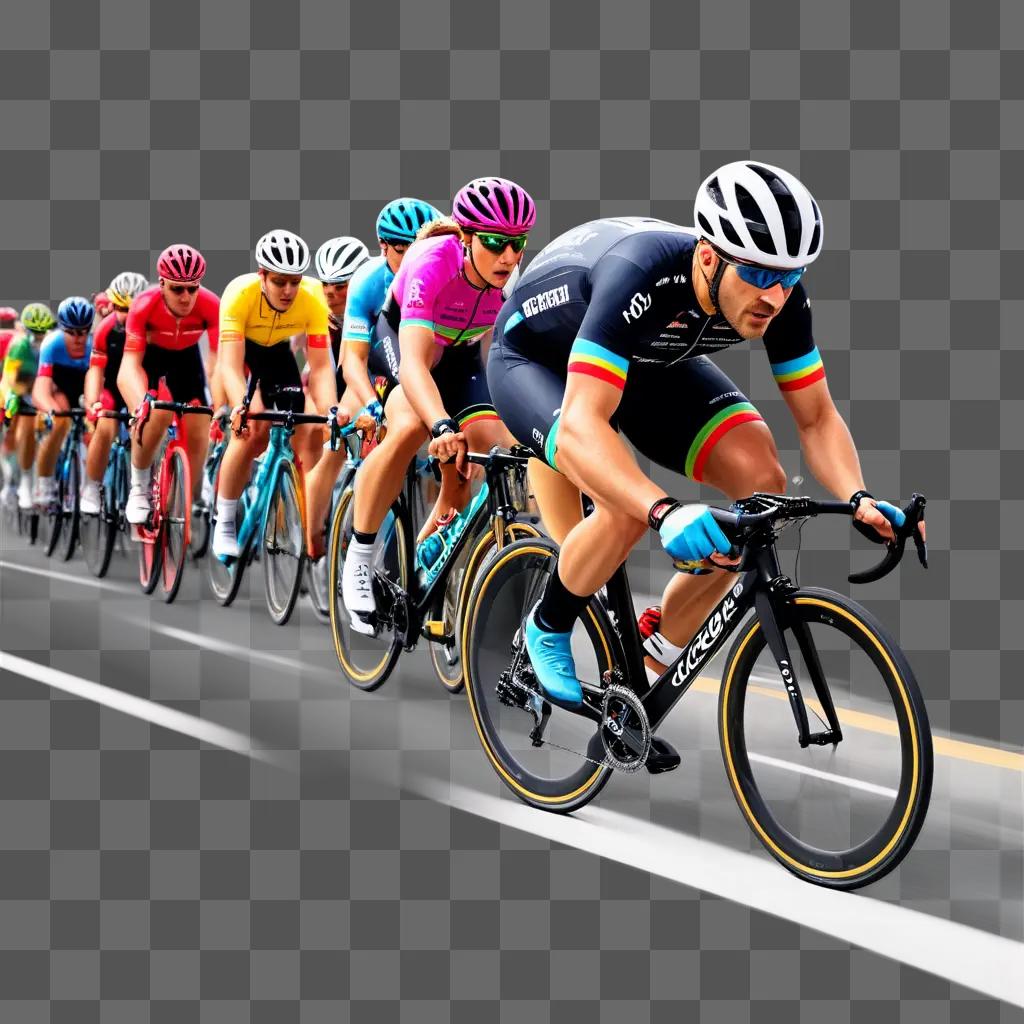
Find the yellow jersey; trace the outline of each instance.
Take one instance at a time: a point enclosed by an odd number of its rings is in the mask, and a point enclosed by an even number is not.
[[[303,277],[294,301],[289,309],[283,312],[274,309],[263,294],[260,277],[256,272],[237,276],[226,287],[220,300],[220,342],[243,341],[247,339],[261,346],[271,346],[285,341],[294,335],[305,333],[310,347],[327,347],[329,334],[328,308],[321,283],[314,278]]]

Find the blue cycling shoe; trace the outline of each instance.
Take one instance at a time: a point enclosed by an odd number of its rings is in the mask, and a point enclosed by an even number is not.
[[[552,702],[564,707],[573,708],[580,705],[583,697],[581,685],[577,678],[574,661],[571,650],[571,633],[554,633],[542,629],[536,622],[537,605],[535,606],[525,621],[525,633],[526,649],[535,674],[543,692]]]

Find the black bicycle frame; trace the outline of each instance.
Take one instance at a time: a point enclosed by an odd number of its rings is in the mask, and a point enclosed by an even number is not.
[[[407,553],[410,586],[407,592],[392,581],[383,578],[383,582],[389,591],[394,608],[403,607],[405,621],[401,639],[406,650],[412,650],[417,643],[437,589],[446,583],[448,576],[466,545],[479,539],[478,527],[483,520],[497,520],[499,537],[503,539],[505,525],[516,517],[517,512],[507,472],[512,467],[525,467],[525,457],[493,451],[487,455],[468,453],[467,461],[484,466],[488,491],[487,504],[482,504],[464,530],[449,555],[446,563],[426,588],[421,588],[415,566],[415,551],[411,545]],[[412,537],[410,498],[404,488],[398,500],[407,536]]]
[[[637,693],[645,707],[652,729],[656,729],[753,607],[788,694],[801,747],[839,742],[843,736],[824,674],[805,623],[788,620],[786,597],[795,589],[789,579],[782,574],[774,544],[749,546],[734,585],[709,615],[680,654],[651,685],[639,682],[645,680],[644,656],[625,567],[620,567],[607,585],[607,605],[617,621],[626,662],[624,683]],[[817,696],[826,715],[828,729],[818,733],[810,733],[806,708],[783,632],[788,626],[796,636]]]

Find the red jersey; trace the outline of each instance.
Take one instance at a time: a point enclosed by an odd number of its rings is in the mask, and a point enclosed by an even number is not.
[[[0,362],[2,362],[5,356],[11,340],[17,332],[13,329],[2,329],[0,332]]]
[[[116,312],[111,312],[102,320],[93,335],[93,341],[90,359],[90,367],[106,367],[108,359],[108,340],[111,330],[119,326]],[[115,353],[119,361],[120,352]]]
[[[125,351],[144,352],[147,342],[163,349],[182,350],[196,345],[204,331],[208,333],[211,351],[216,351],[219,337],[219,297],[213,292],[200,286],[192,313],[180,319],[176,318],[167,307],[162,296],[160,285],[156,284],[138,295],[132,302],[127,319]]]

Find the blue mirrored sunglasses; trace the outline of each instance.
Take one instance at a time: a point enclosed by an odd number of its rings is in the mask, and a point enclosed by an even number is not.
[[[778,283],[785,289],[793,288],[806,271],[806,266],[792,270],[780,270],[742,264],[734,264],[741,280],[759,289],[766,290]]]
[[[792,288],[802,277],[808,268],[804,267],[791,270],[783,270],[739,262],[725,254],[717,246],[711,245],[714,252],[726,263],[735,267],[741,280],[759,289],[766,290],[778,283],[785,289]]]

